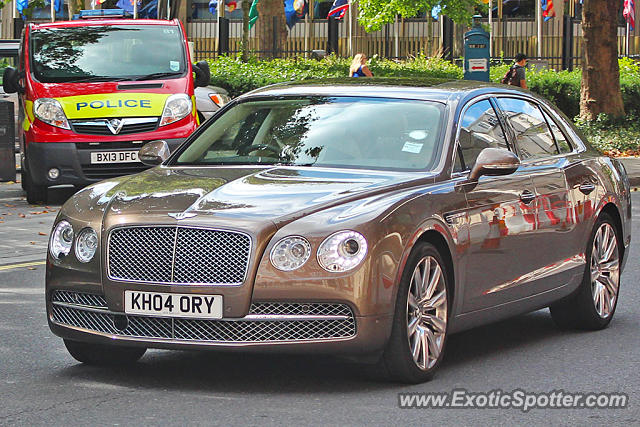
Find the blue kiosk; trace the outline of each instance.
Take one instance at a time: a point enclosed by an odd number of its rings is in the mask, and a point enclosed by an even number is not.
[[[489,47],[490,39],[489,33],[484,30],[478,21],[479,16],[474,16],[473,28],[464,34],[464,79],[469,80],[484,81],[489,82],[490,78],[489,68],[490,70],[490,51]]]

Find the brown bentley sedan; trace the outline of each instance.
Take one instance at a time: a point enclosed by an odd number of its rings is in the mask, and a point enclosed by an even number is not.
[[[164,141],[151,142],[140,150],[139,159],[155,167],[139,174],[100,182],[77,193],[61,209],[50,238],[46,280],[46,300],[49,325],[78,361],[95,364],[134,362],[149,348],[324,352],[377,359],[396,380],[417,382],[429,379],[440,364],[449,334],[548,306],[555,321],[562,328],[602,329],[609,324],[616,309],[620,279],[630,243],[631,208],[628,178],[620,162],[598,154],[555,107],[528,92],[510,87],[463,82],[440,82],[430,86],[371,79],[366,82],[285,84],[254,91],[225,106],[171,155]]]

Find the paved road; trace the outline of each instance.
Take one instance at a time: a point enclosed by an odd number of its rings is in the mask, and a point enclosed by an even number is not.
[[[447,357],[435,379],[427,384],[411,386],[373,381],[359,365],[328,357],[218,354],[212,353],[151,351],[133,368],[94,368],[77,364],[66,353],[60,339],[51,334],[46,325],[43,290],[44,265],[0,270],[0,425],[122,425],[145,424],[177,425],[194,424],[274,425],[281,424],[412,424],[548,424],[579,425],[613,424],[638,425],[640,421],[640,330],[637,325],[640,314],[639,265],[634,259],[640,248],[640,194],[634,196],[634,239],[630,261],[624,274],[620,303],[614,320],[607,330],[591,333],[558,331],[545,310],[450,337]],[[631,397],[627,409],[607,410],[534,410],[524,413],[516,409],[418,409],[402,410],[397,408],[398,392],[446,392],[462,387],[477,392],[496,389],[541,392],[562,389],[568,392],[625,392]],[[55,213],[28,216],[33,226],[23,227],[14,218],[0,225],[0,231],[18,227],[34,232],[51,221]],[[27,207],[18,194],[13,213],[37,211],[32,207]],[[20,256],[23,260],[33,256],[24,249]],[[43,246],[38,244],[38,252],[43,256]]]

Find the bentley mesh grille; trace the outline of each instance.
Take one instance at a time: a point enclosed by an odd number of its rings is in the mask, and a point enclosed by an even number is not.
[[[244,282],[248,265],[252,239],[246,234],[228,231],[198,228],[162,226],[145,227],[116,228],[111,232],[108,245],[108,267],[109,277],[114,280],[160,283],[191,284],[240,284]]]
[[[64,291],[55,291],[52,295],[52,318],[54,322],[61,324],[107,334],[131,337],[169,339],[181,341],[215,342],[222,343],[249,343],[339,339],[353,337],[356,333],[356,323],[352,310],[346,304],[322,303],[283,303],[273,302],[252,304],[249,315],[245,318],[228,320],[213,320],[135,316],[126,316],[128,321],[125,329],[116,329],[114,322],[115,317],[125,315],[111,313],[106,308],[106,302],[103,310],[95,310],[97,306],[93,301],[104,301],[103,297]],[[85,308],[95,308],[90,312],[71,300],[92,302]],[[268,315],[273,317],[266,320],[252,320],[250,315]],[[286,319],[285,315],[296,315],[295,319]],[[325,316],[319,319],[312,316]],[[77,304],[72,306],[66,304]]]

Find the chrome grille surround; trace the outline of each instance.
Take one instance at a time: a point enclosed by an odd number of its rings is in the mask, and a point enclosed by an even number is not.
[[[252,304],[248,315],[244,318],[208,320],[204,319],[170,318],[127,315],[127,327],[119,331],[114,324],[115,317],[126,317],[121,313],[115,313],[108,310],[105,302],[103,307],[96,306],[95,301],[105,301],[102,296],[57,290],[52,293],[51,320],[57,324],[93,333],[108,334],[110,336],[209,344],[278,343],[349,339],[356,335],[356,324],[353,312],[348,305],[337,303],[296,303],[260,302]],[[86,305],[68,301],[87,301],[92,305]]]
[[[109,124],[111,119],[87,119],[71,120],[70,124],[74,132],[79,134],[98,135],[123,135],[150,132],[156,129],[159,121],[158,117],[140,117],[138,118],[122,118],[114,119],[120,122],[119,127],[115,128]]]
[[[241,232],[201,227],[179,226],[126,226],[112,229],[109,234],[107,252],[107,274],[110,279],[116,281],[168,284],[217,285],[241,285],[245,281],[248,270],[252,245],[252,241],[249,235]]]

